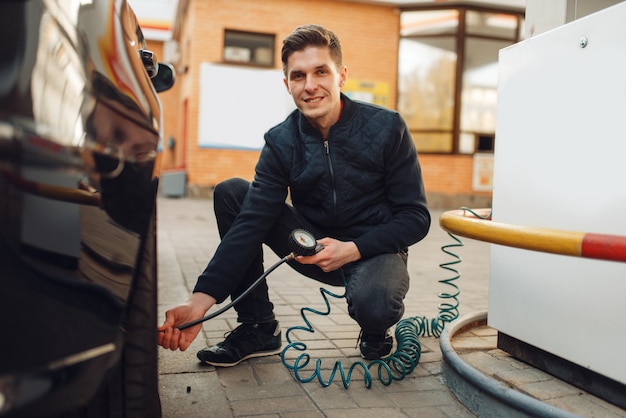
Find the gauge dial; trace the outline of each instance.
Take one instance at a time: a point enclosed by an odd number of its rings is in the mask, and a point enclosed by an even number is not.
[[[319,251],[317,243],[314,236],[309,232],[303,229],[296,229],[291,232],[289,242],[290,247],[294,254],[298,256],[309,256],[314,254]]]

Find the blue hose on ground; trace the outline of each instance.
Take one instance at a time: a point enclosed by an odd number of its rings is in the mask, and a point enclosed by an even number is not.
[[[340,373],[344,387],[348,388],[355,370],[360,369],[363,374],[365,386],[370,389],[373,381],[372,370],[376,371],[379,380],[385,385],[389,385],[395,380],[401,380],[414,371],[418,364],[421,356],[420,336],[439,337],[446,323],[450,322],[458,318],[459,314],[458,308],[459,304],[458,298],[460,291],[455,282],[461,276],[453,266],[461,262],[461,257],[451,251],[450,248],[463,246],[462,240],[451,234],[447,233],[456,243],[443,246],[441,250],[455,259],[438,266],[453,273],[452,277],[438,281],[454,289],[448,293],[440,293],[439,297],[444,300],[439,306],[439,314],[433,318],[418,316],[402,319],[396,324],[395,335],[397,344],[396,351],[388,357],[370,362],[358,361],[352,364],[346,373],[341,361],[337,360],[327,380],[322,377],[322,359],[316,359],[314,370],[309,377],[301,376],[312,359],[306,351],[307,347],[305,343],[291,340],[291,333],[297,330],[313,333],[314,329],[305,314],[309,312],[318,315],[330,315],[330,305],[328,297],[345,298],[345,295],[336,295],[323,288],[319,288],[326,306],[326,311],[320,311],[307,307],[301,308],[301,315],[306,326],[292,326],[286,332],[287,345],[281,353],[281,359],[286,368],[292,371],[298,380],[304,384],[316,378],[323,387],[329,386],[333,381],[337,372]],[[177,327],[182,330],[213,318],[231,308],[263,281],[273,271],[281,265],[299,255],[310,255],[320,250],[313,237],[306,236],[307,232],[303,230],[294,230],[290,239],[290,246],[298,240],[300,245],[304,242],[304,247],[294,247],[294,252],[284,257],[263,273],[243,294],[221,309],[204,317]],[[294,364],[287,364],[286,353],[292,349],[303,352],[295,358]],[[482,217],[467,208],[460,208],[470,212],[477,217]],[[296,237],[297,232],[301,233]]]
[[[441,250],[455,259],[439,266],[453,273],[452,277],[438,281],[452,288],[451,292],[439,294],[439,298],[445,300],[439,306],[439,314],[435,317],[430,319],[423,316],[418,316],[402,319],[396,324],[395,335],[397,344],[396,351],[388,357],[366,363],[362,361],[356,361],[346,371],[341,361],[337,360],[328,378],[324,379],[322,375],[322,360],[317,358],[314,369],[309,376],[303,376],[305,369],[311,361],[311,356],[306,352],[307,348],[305,343],[291,340],[291,333],[297,330],[313,333],[314,329],[307,317],[307,312],[319,315],[330,315],[330,305],[328,297],[342,298],[346,295],[336,295],[323,288],[319,288],[326,306],[326,311],[320,311],[305,307],[301,309],[301,315],[305,325],[290,327],[286,333],[287,345],[281,353],[281,359],[285,367],[292,371],[297,379],[304,384],[316,378],[323,387],[329,386],[334,381],[337,371],[340,374],[344,388],[348,388],[352,379],[353,372],[358,369],[362,372],[365,386],[370,389],[373,381],[372,370],[384,386],[390,385],[394,380],[401,380],[417,367],[421,354],[420,336],[439,337],[446,323],[457,319],[459,315],[458,307],[460,290],[455,281],[461,276],[453,266],[461,262],[461,257],[451,251],[450,248],[463,246],[461,240],[448,232],[448,234],[456,243],[443,246]],[[286,361],[287,353],[292,349],[301,352],[291,365]]]

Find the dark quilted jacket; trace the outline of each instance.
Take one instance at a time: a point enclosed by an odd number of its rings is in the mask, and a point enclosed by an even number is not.
[[[394,253],[404,249],[425,237],[429,229],[430,221],[417,154],[406,125],[398,113],[377,106],[353,101],[342,95],[344,104],[340,120],[331,127],[327,140],[296,110],[282,123],[271,129],[265,134],[265,144],[256,167],[255,178],[236,222],[218,248],[214,257],[200,277],[194,291],[200,291],[211,295],[221,302],[229,295],[249,265],[241,260],[251,260],[280,212],[289,191],[292,205],[328,237],[354,241],[364,259],[381,253]]]

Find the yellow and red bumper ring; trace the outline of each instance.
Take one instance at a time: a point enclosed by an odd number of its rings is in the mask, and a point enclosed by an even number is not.
[[[462,209],[444,212],[440,217],[440,224],[443,229],[452,234],[500,245],[542,252],[588,258],[626,262],[626,236],[579,232],[547,228],[524,226],[495,222],[490,219],[491,209]]]

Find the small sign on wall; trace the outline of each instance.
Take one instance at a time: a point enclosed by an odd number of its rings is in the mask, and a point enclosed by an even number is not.
[[[374,104],[385,107],[389,107],[389,94],[390,90],[389,83],[385,82],[373,82],[348,79],[342,91],[345,94],[352,99]]]
[[[474,191],[486,191],[491,192],[493,188],[493,166],[494,154],[488,153],[474,153],[473,168],[473,177],[472,186]]]

